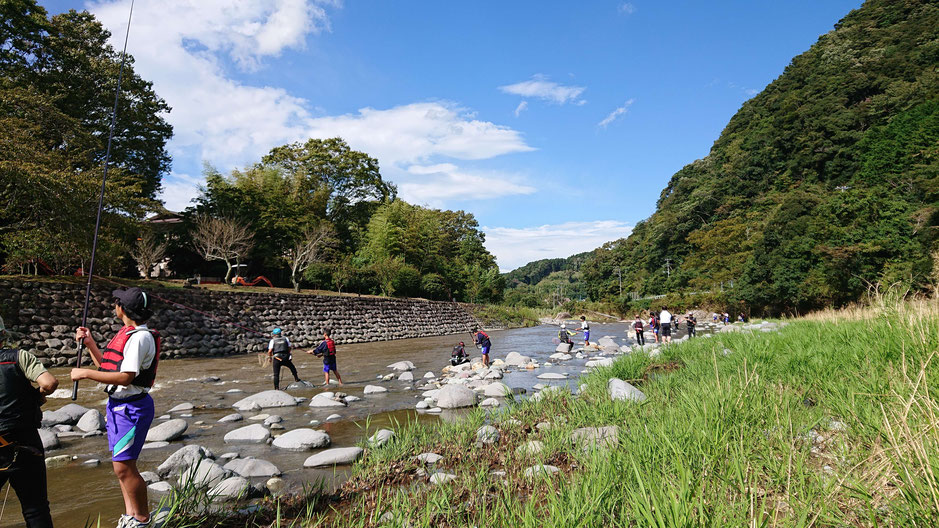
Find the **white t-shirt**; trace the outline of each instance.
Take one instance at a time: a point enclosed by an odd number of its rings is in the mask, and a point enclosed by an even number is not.
[[[123,351],[124,358],[121,364],[120,372],[131,372],[136,374],[152,365],[156,355],[155,340],[149,331],[137,331],[130,335]],[[126,386],[118,385],[109,385],[108,390],[115,387],[111,397],[117,399],[125,399],[143,393],[149,392],[150,389],[131,384]],[[140,330],[147,330],[147,325],[140,325],[134,328]]]
[[[662,310],[660,314],[660,323],[663,324],[670,324],[672,319],[672,314],[666,310]]]
[[[581,322],[581,326],[580,329],[585,331],[589,331],[589,325],[587,321],[585,320]]]

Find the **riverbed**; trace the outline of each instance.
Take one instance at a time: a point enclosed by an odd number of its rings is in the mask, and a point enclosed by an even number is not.
[[[314,409],[302,403],[296,407],[266,409],[257,413],[244,413],[245,421],[219,424],[218,419],[233,412],[232,404],[244,397],[272,388],[271,368],[261,368],[255,355],[207,359],[166,360],[159,365],[157,384],[152,392],[158,418],[177,404],[190,403],[196,407],[191,411],[173,413],[173,418],[184,418],[190,424],[184,436],[163,448],[144,450],[139,460],[140,471],[152,470],[184,444],[199,444],[219,455],[230,452],[270,461],[283,472],[282,478],[296,491],[306,483],[322,480],[329,486],[337,486],[348,476],[349,466],[326,470],[302,468],[304,460],[314,452],[290,452],[265,445],[226,445],[222,440],[226,432],[255,422],[249,418],[259,413],[282,416],[286,430],[309,426],[329,433],[333,447],[355,446],[377,429],[416,420],[427,422],[458,419],[466,410],[444,411],[437,415],[415,410],[427,371],[439,376],[448,362],[452,347],[460,340],[471,343],[469,334],[343,345],[338,346],[338,366],[344,382],[342,387],[323,388],[322,360],[301,351],[293,353],[300,376],[318,386],[290,391],[293,396],[309,398],[324,390],[339,391],[362,398],[337,411],[341,418],[326,421],[336,408]],[[102,526],[109,526],[124,510],[119,486],[111,471],[105,436],[87,438],[73,437],[61,439],[62,447],[47,452],[45,456],[68,455],[75,457],[68,465],[48,469],[49,493],[55,526],[62,528],[79,528],[101,515]],[[535,384],[566,384],[575,387],[588,359],[576,359],[544,366],[555,349],[556,326],[544,325],[539,327],[490,331],[493,344],[491,359],[503,358],[511,350],[529,356],[542,366],[536,370],[509,371],[501,381],[510,387],[530,394]],[[631,327],[625,324],[592,324],[592,340],[611,335],[619,345],[633,344]],[[106,395],[94,383],[82,382],[77,403],[103,412]],[[404,359],[414,363],[414,382],[380,381],[381,377],[391,372],[387,365]],[[10,497],[0,526],[23,526],[18,501]],[[362,392],[366,384],[383,385],[389,392],[365,396]],[[548,372],[569,374],[565,380],[540,380],[535,376]],[[67,369],[53,369],[62,387],[70,387]],[[71,402],[67,399],[50,399],[43,410],[54,410]],[[293,381],[288,369],[281,369],[281,389]],[[575,338],[575,351],[583,344],[581,334]],[[91,458],[102,461],[96,466],[86,464]],[[466,350],[476,352],[470,344]],[[311,420],[322,422],[311,426]]]

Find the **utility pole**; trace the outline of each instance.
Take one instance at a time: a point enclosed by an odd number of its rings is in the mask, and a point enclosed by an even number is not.
[[[666,269],[667,277],[670,278],[671,260],[673,259],[667,258],[665,260],[665,265]]]
[[[618,276],[619,290],[619,295],[621,298],[622,294],[622,285],[621,272],[621,268],[618,266],[614,268]]]

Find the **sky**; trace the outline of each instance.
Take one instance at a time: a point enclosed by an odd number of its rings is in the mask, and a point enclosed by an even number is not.
[[[588,2],[520,1],[160,0],[136,1],[127,51],[135,58],[135,69],[173,109],[167,117],[175,133],[168,146],[174,164],[164,179],[162,198],[170,210],[183,210],[197,194],[205,162],[224,172],[254,164],[273,147],[310,138],[343,137],[352,147],[378,158],[383,178],[396,184],[402,200],[430,207],[473,212],[502,271],[508,271],[536,259],[571,256],[628,235],[633,225],[651,215],[662,188],[679,168],[705,156],[732,115],[849,12],[860,6],[860,0],[714,1],[592,0]],[[121,49],[131,0],[40,1],[51,13],[87,8],[112,32],[112,46]]]

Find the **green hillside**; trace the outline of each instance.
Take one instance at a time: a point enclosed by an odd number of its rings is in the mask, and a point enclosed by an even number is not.
[[[545,259],[534,261],[502,275],[506,286],[504,300],[505,304],[533,307],[552,307],[558,304],[562,304],[567,300],[584,300],[588,295],[579,270],[591,253],[587,252],[564,258]]]
[[[630,236],[597,249],[581,268],[586,286],[593,300],[613,300],[619,295],[616,266],[623,268],[623,290],[645,295],[695,291],[717,296],[729,306],[747,306],[751,311],[772,313],[800,311],[857,300],[872,283],[905,283],[914,288],[927,286],[933,271],[939,215],[939,3],[922,0],[891,1],[871,0],[848,15],[806,52],[794,58],[786,70],[733,116],[706,158],[692,162],[675,174],[661,194],[654,215],[637,225]]]

